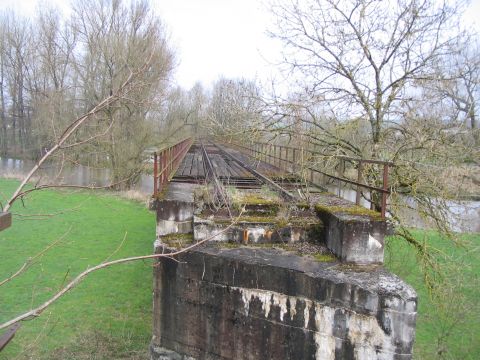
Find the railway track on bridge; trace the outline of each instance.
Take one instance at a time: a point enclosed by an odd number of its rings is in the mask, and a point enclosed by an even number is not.
[[[297,190],[302,184],[299,178],[285,172],[278,168],[266,163],[252,158],[240,152],[210,141],[201,140],[194,143],[178,168],[171,181],[174,182],[197,183],[201,184],[206,183],[210,183],[214,185],[217,195],[224,200],[226,200],[225,187],[232,187],[240,189],[259,189],[265,186],[276,192],[283,198],[288,201],[295,201],[300,199],[296,194]]]

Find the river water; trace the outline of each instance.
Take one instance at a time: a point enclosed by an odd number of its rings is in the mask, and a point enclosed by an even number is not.
[[[55,179],[54,183],[59,184],[64,184],[84,186],[106,186],[111,184],[111,170],[103,168],[96,168],[79,165],[66,165],[61,171],[60,175],[58,175],[60,169],[58,165],[54,164],[48,164],[43,166],[35,176],[40,177],[42,183],[51,183],[51,179]],[[13,177],[23,177],[34,166],[34,162],[27,160],[22,160],[0,157],[0,176]],[[143,174],[134,189],[144,194],[153,194],[153,177],[150,175]]]
[[[111,183],[111,170],[102,168],[94,168],[80,165],[63,167],[60,176],[57,176],[59,171],[58,165],[51,164],[43,167],[37,176],[42,176],[42,183],[47,183],[49,179],[56,179],[56,183],[85,186],[105,186]],[[451,225],[454,231],[465,232],[480,232],[480,201],[446,201],[451,213]],[[32,161],[7,158],[0,157],[0,176],[11,176],[22,177],[35,165]],[[150,175],[143,174],[134,189],[144,194],[148,195],[153,193],[153,177]],[[356,192],[353,188],[344,187],[340,188],[334,185],[327,185],[328,190],[337,195],[351,201],[355,202]],[[402,217],[406,218],[409,225],[415,227],[424,228],[429,227],[416,211],[410,210],[409,212],[405,212]],[[415,203],[407,198],[406,199],[410,206],[415,207]],[[368,201],[363,199],[362,205],[368,207]]]

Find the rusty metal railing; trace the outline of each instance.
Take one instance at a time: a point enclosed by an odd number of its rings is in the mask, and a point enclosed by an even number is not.
[[[357,158],[340,155],[327,155],[316,151],[288,146],[257,142],[253,142],[251,147],[246,146],[236,143],[231,144],[245,150],[248,154],[257,159],[278,167],[290,173],[294,173],[300,168],[310,171],[310,183],[315,184],[314,179],[314,174],[316,173],[338,181],[356,186],[356,204],[360,206],[361,194],[360,188],[362,188],[377,192],[381,194],[381,202],[380,211],[382,218],[385,218],[387,203],[387,199],[391,192],[389,188],[388,180],[389,168],[395,165],[391,162],[379,160]],[[322,157],[335,158],[340,161],[338,175],[333,175],[312,166],[304,166],[298,165],[307,163],[316,157]],[[363,177],[364,164],[374,164],[382,166],[382,187],[372,186],[361,182]],[[357,181],[345,178],[345,168],[346,162],[356,163],[357,175]]]
[[[171,146],[154,153],[153,157],[154,159],[154,186],[153,197],[156,197],[164,190],[165,186],[171,178],[177,169],[186,154],[193,143],[193,138],[187,138]]]

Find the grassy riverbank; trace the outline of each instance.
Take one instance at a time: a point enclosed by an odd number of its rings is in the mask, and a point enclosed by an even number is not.
[[[415,349],[415,359],[477,359],[480,352],[480,342],[478,334],[480,334],[480,281],[480,234],[465,234],[461,236],[462,244],[458,246],[453,245],[450,241],[441,238],[435,232],[419,231],[413,231],[417,239],[425,239],[425,246],[440,250],[444,274],[451,286],[441,286],[443,300],[434,304],[424,284],[418,260],[414,249],[400,239],[393,237],[388,238],[387,242],[386,263],[387,268],[401,277],[416,289],[419,299]]]
[[[0,233],[0,279],[7,277],[19,268],[27,258],[39,252],[54,242],[60,240],[26,272],[0,289],[0,321],[7,320],[43,302],[77,274],[90,266],[100,263],[113,254],[113,258],[151,253],[155,232],[154,214],[148,211],[143,203],[125,200],[110,194],[98,192],[46,191],[33,193],[24,201],[25,207],[18,201],[12,210],[14,214],[12,227]],[[13,342],[0,354],[0,359],[26,358],[43,359],[145,359],[151,335],[151,305],[152,271],[150,262],[137,262],[103,270],[91,275],[75,289],[49,308],[40,318],[23,323]],[[3,199],[12,193],[17,181],[0,179],[0,195]],[[125,241],[119,250],[115,252],[126,235]]]

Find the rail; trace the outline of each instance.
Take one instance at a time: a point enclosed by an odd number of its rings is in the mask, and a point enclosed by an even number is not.
[[[391,193],[389,189],[388,180],[389,168],[395,166],[392,162],[370,159],[357,158],[340,155],[326,155],[319,152],[307,149],[302,149],[289,146],[270,144],[258,142],[253,142],[251,148],[237,143],[230,143],[239,148],[246,150],[248,154],[257,159],[271,164],[291,173],[295,173],[298,168],[302,168],[310,172],[310,183],[315,184],[314,179],[314,174],[316,173],[338,181],[354,185],[357,187],[355,204],[360,205],[361,195],[360,189],[362,188],[377,192],[381,194],[381,201],[380,212],[383,219],[385,217],[388,195]],[[313,158],[317,156],[340,159],[339,170],[339,175],[333,175],[326,172],[310,166],[303,167],[298,164],[304,164],[306,158]],[[364,164],[374,164],[382,166],[382,187],[372,186],[361,182],[363,177]],[[356,163],[357,175],[357,180],[352,180],[344,177],[345,174],[346,162]]]
[[[215,189],[215,195],[220,198],[221,205],[224,205],[229,213],[230,217],[232,216],[228,200],[228,196],[225,191],[225,189],[222,184],[218,178],[217,174],[213,165],[203,142],[201,142],[202,155],[204,160],[205,168],[205,174],[206,182],[213,182]]]
[[[225,156],[233,160],[238,164],[251,173],[258,179],[269,187],[273,190],[279,192],[281,196],[287,200],[292,201],[290,200],[295,200],[295,196],[294,196],[271,179],[257,171],[250,166],[222,148],[216,144],[213,145]]]
[[[165,148],[153,154],[154,164],[154,186],[153,197],[156,197],[164,190],[165,186],[177,169],[186,154],[193,143],[193,138],[187,138],[173,145]]]

